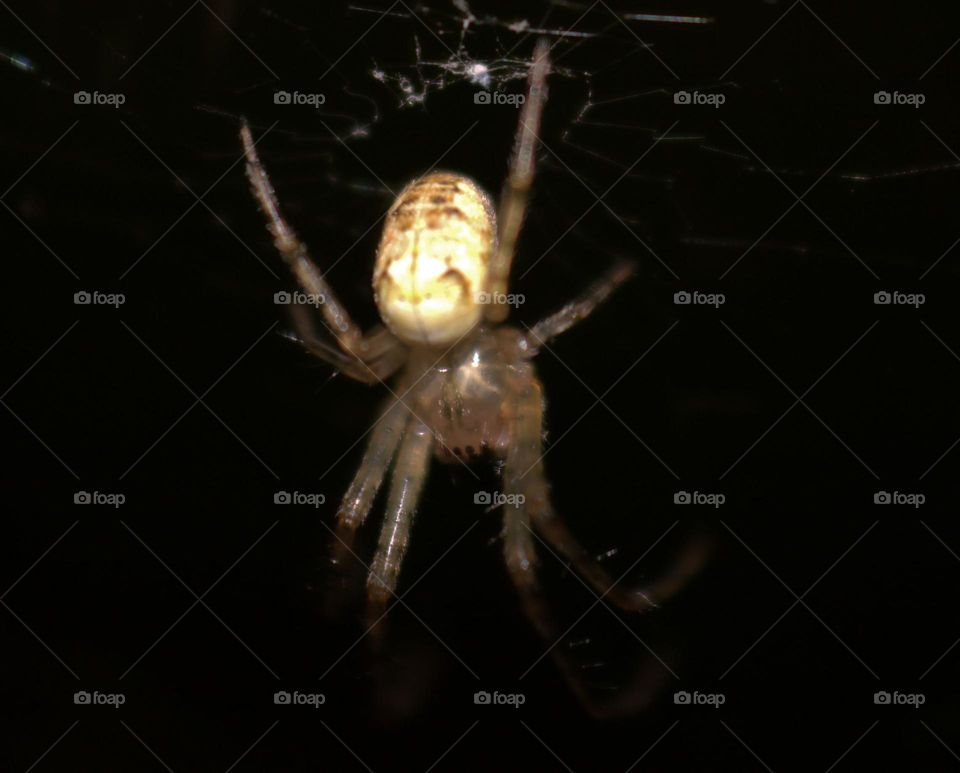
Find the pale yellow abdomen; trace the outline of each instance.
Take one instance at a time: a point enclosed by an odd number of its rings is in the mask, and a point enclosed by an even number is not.
[[[381,317],[394,334],[409,343],[417,345],[448,345],[462,337],[479,322],[484,308],[480,302],[486,287],[488,269],[496,233],[495,213],[490,197],[470,179],[456,174],[435,172],[413,181],[401,192],[388,212],[374,270],[373,288]]]

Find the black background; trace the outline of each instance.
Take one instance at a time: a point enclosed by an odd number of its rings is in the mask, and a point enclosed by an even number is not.
[[[936,4],[739,3],[673,9],[714,19],[707,25],[646,23],[624,15],[664,9],[624,4],[471,3],[478,21],[458,43],[463,14],[451,4],[221,3],[11,3],[0,9],[4,293],[3,640],[3,770],[269,770],[566,769],[821,770],[880,764],[949,771],[960,766],[957,494],[960,364],[956,203],[960,199],[957,24]],[[475,490],[498,487],[491,468],[434,467],[401,579],[400,594],[422,577],[391,613],[389,639],[379,657],[365,646],[359,587],[336,619],[323,618],[328,528],[386,391],[335,378],[278,334],[288,325],[272,294],[293,287],[271,245],[239,165],[239,115],[267,134],[258,146],[287,213],[360,321],[376,321],[368,283],[382,215],[399,186],[438,161],[499,190],[517,120],[513,107],[474,105],[475,82],[441,63],[487,62],[501,91],[519,93],[534,37],[506,25],[524,18],[556,42],[536,190],[513,275],[527,325],[563,303],[618,257],[636,261],[638,277],[537,361],[548,399],[548,471],[558,511],[618,577],[643,556],[626,581],[653,576],[694,532],[713,536],[714,560],[684,593],[645,619],[611,612],[547,551],[542,557],[543,582],[570,649],[597,697],[622,691],[643,662],[663,684],[653,703],[629,717],[594,721],[575,700],[520,609],[500,559],[497,516],[472,503]],[[323,109],[274,105],[276,89],[325,94]],[[324,693],[322,709],[273,705],[275,690]],[[320,509],[274,506],[276,490],[324,493]],[[674,104],[677,88],[726,95],[721,109]],[[522,709],[473,704],[475,690],[524,693]],[[676,291],[723,292],[721,309],[674,305]],[[72,296],[82,290],[125,294],[122,308],[74,305]],[[73,104],[76,90],[125,94],[121,109]],[[124,694],[123,708],[74,705],[76,690]],[[679,490],[723,493],[722,508],[673,505]],[[76,491],[123,493],[122,508],[73,505]],[[724,695],[722,708],[674,705],[675,690]],[[925,294],[921,308],[874,305],[880,290]],[[921,508],[874,505],[876,491],[924,494]],[[924,94],[923,107],[873,104],[876,90]],[[923,707],[874,705],[877,690],[924,695]],[[360,557],[369,561],[382,503],[360,536]]]

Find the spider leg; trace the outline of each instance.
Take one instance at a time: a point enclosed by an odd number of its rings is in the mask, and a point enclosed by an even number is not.
[[[368,516],[387,470],[392,462],[411,416],[408,410],[402,403],[391,396],[374,429],[359,467],[342,501],[336,516],[335,537],[332,542],[331,562],[340,567],[345,566],[351,556],[355,533]]]
[[[369,334],[371,342],[371,354],[377,354],[369,362],[361,361],[336,348],[319,336],[311,316],[304,307],[297,305],[290,305],[290,312],[299,343],[316,357],[332,365],[352,379],[368,384],[372,384],[384,381],[402,365],[407,355],[405,347],[399,345],[386,347],[378,344],[383,332],[389,334],[385,329],[378,327]]]
[[[329,554],[331,564],[335,567],[338,583],[327,592],[324,602],[324,613],[329,617],[336,617],[341,611],[346,600],[343,591],[352,588],[354,576],[350,569],[356,559],[353,547],[357,530],[365,522],[380,489],[387,470],[392,462],[410,419],[410,413],[402,403],[391,396],[376,423],[360,464],[337,512],[334,535],[330,542]]]
[[[673,569],[662,577],[644,586],[631,588],[623,587],[607,573],[600,563],[583,548],[563,522],[556,516],[550,500],[542,462],[542,425],[543,403],[540,385],[532,378],[518,396],[514,428],[514,438],[504,471],[504,485],[506,494],[522,494],[526,511],[534,528],[559,555],[572,564],[576,572],[600,595],[622,609],[633,611],[645,611],[653,608],[683,588],[702,568],[708,553],[706,542],[692,541],[675,563]]]
[[[253,191],[269,221],[269,228],[274,238],[275,245],[305,291],[323,298],[320,309],[326,323],[336,337],[341,348],[355,359],[364,360],[371,356],[371,342],[354,322],[308,253],[307,247],[296,235],[281,213],[275,192],[264,167],[258,156],[249,125],[244,121],[241,127],[241,136],[247,163],[247,172]],[[387,338],[380,338],[375,342],[381,347],[387,342]]]
[[[433,437],[427,426],[418,420],[412,418],[400,446],[392,473],[385,520],[381,532],[378,546],[367,581],[369,623],[374,624],[385,613],[387,601],[394,595],[402,562],[408,546],[413,517],[428,471],[433,442]]]
[[[621,261],[616,264],[603,276],[595,282],[581,295],[553,314],[541,320],[528,330],[527,340],[531,349],[535,351],[550,340],[564,332],[587,317],[601,304],[623,283],[633,275],[635,269],[632,263]]]
[[[537,41],[534,54],[534,61],[528,76],[528,97],[521,110],[518,131],[505,185],[502,191],[498,213],[499,223],[497,246],[491,262],[487,287],[490,294],[505,294],[518,237],[523,221],[536,166],[536,149],[542,112],[547,95],[546,82],[550,67],[549,55],[550,45],[544,37]],[[486,306],[485,315],[490,322],[501,322],[507,317],[508,304],[493,303]]]
[[[619,693],[602,701],[597,699],[586,686],[579,666],[561,640],[565,634],[558,629],[537,580],[537,559],[533,535],[528,515],[522,507],[504,507],[504,554],[509,574],[520,596],[524,612],[542,639],[552,645],[550,653],[569,687],[585,709],[595,718],[606,718],[635,713],[649,705],[659,693],[669,673],[654,659],[646,660]]]
[[[503,511],[503,525],[504,557],[510,577],[519,593],[524,612],[542,639],[553,644],[562,637],[544,600],[537,578],[538,560],[527,513],[523,508],[505,507]],[[576,672],[574,664],[566,656],[561,644],[557,644],[550,652],[568,684],[584,705],[590,704],[590,698]]]

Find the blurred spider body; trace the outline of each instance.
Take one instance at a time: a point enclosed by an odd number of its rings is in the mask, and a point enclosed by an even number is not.
[[[466,463],[485,451],[503,462],[503,492],[521,505],[503,507],[504,560],[530,618],[541,635],[552,641],[560,636],[537,589],[535,532],[603,597],[626,610],[646,611],[677,590],[697,568],[697,560],[687,560],[665,578],[643,588],[621,588],[575,538],[552,508],[542,461],[544,397],[532,360],[543,344],[584,318],[633,272],[629,263],[618,263],[584,293],[552,315],[525,329],[502,324],[509,307],[502,303],[534,173],[537,141],[549,67],[549,45],[542,39],[537,43],[509,170],[497,213],[489,196],[467,177],[439,171],[416,179],[401,192],[387,214],[373,275],[374,296],[384,325],[364,334],[353,322],[280,212],[279,205],[245,122],[241,132],[253,192],[267,216],[274,243],[305,291],[322,296],[321,314],[338,347],[317,333],[302,306],[291,307],[299,338],[311,352],[360,382],[377,383],[393,377],[389,396],[372,431],[361,464],[338,510],[333,562],[350,559],[354,535],[368,515],[385,477],[390,473],[385,520],[366,582],[370,622],[379,621],[396,589],[417,506],[431,460]],[[584,698],[575,669],[559,647],[551,649],[573,690]]]

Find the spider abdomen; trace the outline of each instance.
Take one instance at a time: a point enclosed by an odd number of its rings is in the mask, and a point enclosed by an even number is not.
[[[437,171],[415,180],[401,192],[387,214],[376,262],[373,283],[376,301],[382,318],[397,337],[415,345],[446,345],[454,342],[476,325],[481,316],[480,295],[485,290],[489,263],[494,245],[496,229],[495,211],[488,195],[468,177]]]

